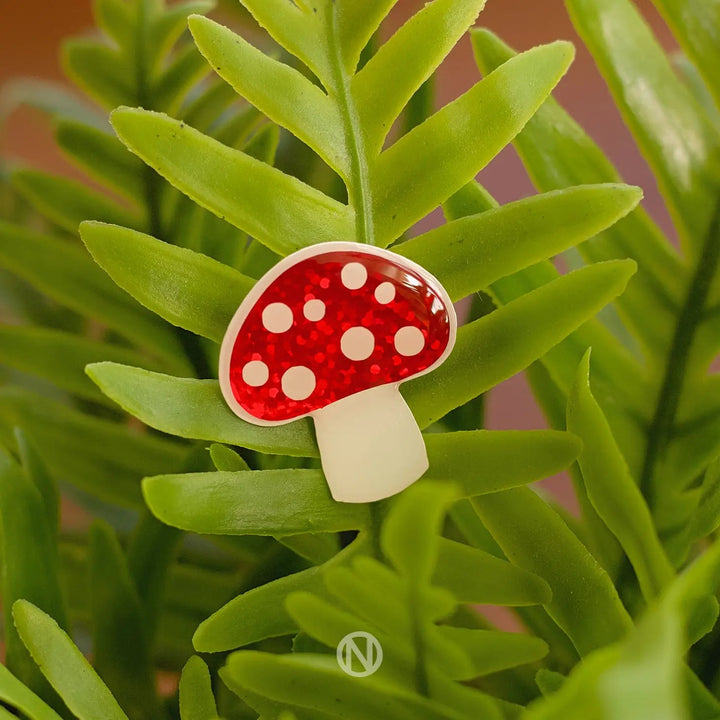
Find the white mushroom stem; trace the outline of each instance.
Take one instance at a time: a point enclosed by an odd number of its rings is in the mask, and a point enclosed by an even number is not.
[[[419,428],[410,410],[398,389],[398,384],[388,384],[354,394],[329,405],[313,414],[323,470],[333,497],[336,501],[352,503],[373,502],[396,494],[420,478],[429,466],[424,442]]]

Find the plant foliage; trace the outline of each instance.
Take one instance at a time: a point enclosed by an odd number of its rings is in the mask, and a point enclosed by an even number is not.
[[[471,32],[483,80],[436,112],[428,101],[431,76],[482,11],[483,0],[432,0],[386,40],[381,29],[394,0],[243,0],[242,35],[202,15],[212,9],[207,0],[94,0],[100,37],[68,41],[64,49],[65,70],[94,105],[56,89],[26,81],[12,86],[6,106],[28,103],[51,115],[58,145],[91,182],[83,183],[20,166],[2,186],[5,213],[0,225],[1,299],[11,321],[0,328],[0,525],[6,666],[0,666],[0,702],[33,720],[258,718],[266,720],[529,718],[533,719],[720,718],[717,690],[719,555],[715,544],[695,559],[720,524],[718,378],[707,370],[720,349],[717,331],[720,189],[717,63],[719,0],[655,0],[687,55],[675,70],[630,0],[567,0],[570,13],[656,176],[681,241],[680,253],[640,207],[640,190],[623,184],[607,157],[550,96],[573,59],[573,47],[560,41],[517,54],[486,29]],[[401,389],[425,436],[431,468],[400,497],[369,505],[335,503],[324,481],[310,421],[263,429],[236,418],[223,402],[215,372],[219,342],[240,301],[276,259],[307,245],[339,239],[390,247],[437,275],[454,301],[475,298],[451,357],[435,373],[404,384]],[[482,395],[524,370],[552,429],[540,431],[483,430]],[[473,178],[512,141],[540,194],[500,206]],[[356,679],[341,671],[334,651],[345,634],[371,631],[383,646],[384,662],[373,677]],[[570,467],[581,511],[577,519],[528,485]],[[98,518],[86,532],[70,533],[59,524],[58,487]],[[506,606],[523,625],[522,634],[501,631],[472,608],[477,604]],[[181,674],[177,696],[160,697],[154,675],[159,668]],[[447,222],[419,235],[413,226],[441,205]],[[562,275],[551,260],[563,252],[574,269]],[[75,645],[92,649],[92,665]]]

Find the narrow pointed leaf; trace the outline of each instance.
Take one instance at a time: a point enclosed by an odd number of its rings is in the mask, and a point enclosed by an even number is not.
[[[611,428],[591,392],[589,383],[590,355],[588,351],[579,366],[574,387],[568,401],[567,420],[568,430],[575,433],[584,442],[578,460],[588,496],[599,516],[618,539],[629,558],[637,575],[643,593],[648,600],[657,595],[673,578],[674,572],[655,530],[650,511],[617,446]]]
[[[557,254],[586,240],[606,228],[633,209],[642,196],[640,189],[628,186],[608,184],[582,186],[535,196],[455,220],[397,246],[394,250],[420,264],[438,278],[455,301],[489,286],[497,280]],[[472,262],[473,258],[481,258],[483,262]]]
[[[162,108],[170,112],[176,112],[190,89],[205,76],[209,73],[206,61],[194,45],[188,44],[178,51],[169,64],[160,74],[150,91],[153,98],[154,107]]]
[[[19,634],[46,677],[78,720],[96,720],[101,717],[107,720],[128,720],[113,696],[69,637],[52,618],[30,603],[20,599],[13,605],[13,614]]]
[[[193,656],[187,662],[182,671],[179,688],[179,705],[181,720],[214,720],[217,716],[217,709],[212,689],[211,677],[207,666],[199,656]]]
[[[83,223],[81,230],[82,239],[95,260],[117,284],[143,305],[172,324],[220,342],[234,313],[242,300],[253,285],[254,281],[229,267],[199,253],[165,243],[152,237],[126,228],[98,223]]]
[[[532,573],[470,546],[444,538],[440,540],[438,561],[432,579],[434,585],[450,590],[459,602],[468,603],[508,606],[522,606],[544,604],[551,602],[552,594],[550,588],[544,580]]]
[[[106,184],[114,190],[133,198],[143,194],[144,190],[142,180],[146,171],[143,163],[129,152],[111,132],[101,130],[87,124],[68,120],[62,120],[57,123],[55,136],[59,146],[76,164],[94,178]],[[87,213],[81,220],[92,219]],[[99,220],[99,217],[91,217]]]
[[[12,181],[17,190],[45,216],[60,227],[73,234],[77,231],[79,225],[83,220],[91,219],[139,228],[141,223],[140,219],[106,196],[91,190],[81,183],[65,178],[34,170],[22,170],[13,173]]]
[[[190,26],[196,43],[213,68],[240,94],[275,122],[286,128],[316,151],[326,162],[343,176],[349,174],[349,159],[345,150],[345,137],[338,107],[322,90],[290,66],[270,57],[230,30],[208,19],[199,16],[191,19]]]
[[[566,632],[581,655],[585,655],[598,648],[622,638],[633,625],[619,598],[610,578],[555,511],[533,492],[525,487],[507,491],[477,498],[473,501],[482,519],[511,562],[543,578],[552,590],[552,601],[546,604],[546,609],[561,628]]]
[[[398,0],[366,0],[362,3],[358,3],[351,0],[341,0],[335,7],[338,38],[338,45],[342,52],[345,59],[346,69],[350,72],[354,71],[359,61],[362,52],[368,44],[382,22]]]
[[[65,610],[59,581],[57,548],[50,524],[46,520],[46,514],[42,497],[7,451],[0,447],[0,549],[2,553],[2,592],[5,624],[4,637],[6,655],[5,662],[10,671],[31,689],[46,697],[49,689],[19,637],[13,625],[11,607],[17,599],[27,599],[51,613],[65,625]]]
[[[144,497],[150,509],[163,523],[202,534],[283,536],[317,532],[330,532],[361,529],[369,525],[368,508],[363,504],[336,503],[331,497],[323,475],[319,470],[288,469],[229,473],[224,472],[169,475],[146,478],[143,484]]]
[[[274,427],[261,427],[245,422],[232,413],[223,398],[217,381],[180,378],[151,372],[138,368],[101,362],[87,368],[88,374],[104,393],[128,412],[152,427],[167,433],[191,439],[207,440],[245,447],[267,453],[307,457],[317,456],[318,452],[309,419]]]
[[[138,344],[160,352],[171,360],[173,367],[186,365],[177,361],[183,354],[176,337],[162,321],[149,313],[113,283],[82,248],[49,236],[37,234],[6,223],[0,223],[0,264],[27,281],[62,304],[83,315],[98,319]]]
[[[394,122],[413,95],[432,74],[466,31],[475,21],[486,0],[435,0],[423,8],[384,43],[352,81],[352,88],[357,106],[365,124],[369,144],[374,150],[379,151]]]
[[[521,129],[546,98],[567,69],[572,59],[572,47],[566,43],[556,43],[530,50],[505,64],[461,97],[448,105],[398,141],[381,155],[372,177],[375,187],[374,221],[383,244],[387,245],[409,227],[447,199],[475,176]]]
[[[23,372],[43,378],[72,393],[96,402],[108,402],[106,398],[85,374],[85,365],[105,360],[137,365],[148,364],[142,355],[129,349],[107,343],[90,341],[73,334],[47,328],[0,326],[0,363],[6,364]]]
[[[564,276],[519,298],[513,302],[460,329],[453,352],[443,365],[430,375],[403,385],[403,393],[421,427],[426,427],[450,411],[525,368],[593,316],[598,310],[623,291],[636,265],[631,261],[615,261],[592,265]],[[553,324],[546,323],[548,316],[553,318]]]
[[[574,25],[593,55],[638,143],[655,172],[679,231],[691,253],[698,255],[709,226],[720,186],[712,169],[717,167],[720,144],[720,132],[710,124],[674,71],[666,55],[637,9],[629,0],[568,0],[568,6]]]
[[[204,207],[253,236],[278,253],[285,254],[306,246],[339,238],[354,238],[352,215],[348,208],[298,180],[238,150],[232,149],[165,115],[121,107],[112,114],[113,125],[124,143],[176,187]]]
[[[669,343],[675,314],[681,303],[679,278],[684,277],[687,271],[674,249],[642,208],[638,208],[624,218],[578,248],[588,263],[619,258],[633,258],[638,264],[638,272],[625,293],[617,301],[619,310],[648,350],[648,361],[652,363]],[[597,145],[552,96],[542,106],[515,139],[514,143],[536,187],[541,191],[546,192],[585,183],[617,183],[620,179],[619,173]],[[472,33],[473,47],[482,72],[490,72],[514,56],[515,52],[489,31],[479,30]],[[653,314],[646,311],[651,305],[654,309]]]
[[[158,717],[161,713],[154,687],[154,671],[152,667],[140,600],[128,570],[124,554],[111,527],[97,522],[90,530],[89,566],[94,666],[101,677],[132,718]]]
[[[187,28],[189,15],[198,14],[203,15],[211,11],[216,5],[215,0],[184,0],[165,6],[162,12],[152,19],[147,34],[147,47],[151,55],[151,59],[162,60],[164,56],[168,54],[175,42],[179,40]]]
[[[61,720],[61,717],[52,708],[47,705],[24,684],[11,674],[4,664],[0,664],[0,700],[23,713],[31,720]]]
[[[95,418],[18,388],[3,388],[0,392],[0,437],[10,443],[14,427],[21,426],[32,439],[41,457],[56,476],[73,484],[102,500],[136,508],[141,506],[140,480],[144,474],[173,471],[180,467],[184,454],[182,448],[165,440],[140,434],[114,422]]]

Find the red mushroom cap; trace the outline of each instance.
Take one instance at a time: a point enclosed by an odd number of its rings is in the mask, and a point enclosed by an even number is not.
[[[457,322],[452,302],[438,281],[420,266],[390,251],[354,243],[323,243],[299,251],[283,259],[262,278],[242,302],[224,337],[220,358],[220,381],[224,397],[235,413],[254,424],[278,425],[308,415],[352,394],[390,383],[399,383],[432,370],[446,358],[454,344]]]

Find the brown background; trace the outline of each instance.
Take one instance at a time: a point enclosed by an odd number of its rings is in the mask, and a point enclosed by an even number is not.
[[[557,39],[572,40],[578,49],[576,61],[557,91],[557,96],[614,161],[627,181],[645,188],[647,207],[668,232],[672,232],[650,172],[639,154],[587,52],[581,44],[569,21],[562,0],[489,0],[478,24],[491,28],[519,50]],[[55,80],[62,80],[57,50],[63,37],[83,32],[92,26],[90,0],[0,0],[0,84],[16,76],[38,76]],[[0,153],[3,158],[20,158],[45,167],[65,168],[53,147],[47,125],[39,116],[29,111],[22,111],[14,114],[0,135]],[[519,377],[509,381],[493,394],[490,404],[489,423],[494,428],[543,428],[544,422],[529,394],[523,378]],[[481,179],[501,202],[506,202],[534,192],[513,150],[509,149],[502,153],[482,174]],[[469,43],[466,37],[441,69],[438,102],[445,103],[473,84],[480,77],[473,61]],[[647,0],[638,0],[638,4],[666,48],[675,48],[670,34]],[[400,0],[393,16],[393,23],[397,24],[423,4],[417,0]]]

